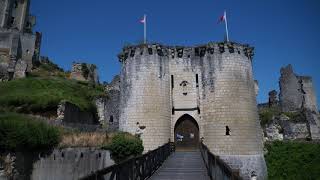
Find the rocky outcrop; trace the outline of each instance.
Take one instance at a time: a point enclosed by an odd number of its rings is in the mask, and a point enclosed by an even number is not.
[[[267,126],[266,125],[265,132],[265,138],[267,141],[282,140],[284,139],[283,132],[283,130],[281,126],[276,122],[272,122],[272,123]]]

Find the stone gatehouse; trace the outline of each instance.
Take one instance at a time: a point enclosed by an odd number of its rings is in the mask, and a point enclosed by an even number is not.
[[[253,173],[263,178],[266,174],[266,167],[263,155],[263,148],[262,133],[258,118],[255,87],[252,69],[253,48],[247,45],[228,42],[219,42],[191,47],[173,46],[166,46],[158,44],[147,44],[125,47],[119,57],[121,63],[120,86],[120,115],[119,124],[120,130],[135,133],[140,127],[142,132],[141,136],[146,151],[154,149],[165,143],[170,139],[183,148],[191,148],[199,143],[201,138],[213,153],[218,155],[232,166],[241,169],[241,174],[248,176]]]

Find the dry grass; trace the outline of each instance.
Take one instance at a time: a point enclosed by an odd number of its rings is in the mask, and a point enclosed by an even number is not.
[[[95,132],[88,133],[84,132],[78,133],[67,133],[62,136],[62,139],[59,145],[59,147],[63,148],[66,147],[101,147],[101,146],[109,143],[111,139],[109,135],[105,133]]]

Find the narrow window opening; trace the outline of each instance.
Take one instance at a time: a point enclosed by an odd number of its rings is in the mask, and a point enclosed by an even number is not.
[[[64,154],[63,151],[61,155],[62,157],[63,158],[64,158]]]
[[[81,151],[80,157],[83,158],[83,153]]]
[[[109,119],[109,122],[112,123],[114,122],[113,116],[111,115]]]
[[[175,110],[173,106],[172,108],[172,115],[176,114],[175,113]]]
[[[18,8],[18,2],[16,0],[14,3],[14,8]]]
[[[199,48],[195,48],[195,56],[199,56],[200,55],[199,50]]]
[[[15,21],[15,17],[11,17],[10,24],[13,25]]]
[[[227,125],[226,127],[226,135],[229,136],[230,136],[230,129]]]
[[[199,81],[198,74],[196,74],[196,87],[199,87]]]
[[[173,90],[174,86],[174,77],[175,76],[171,75],[171,87]]]
[[[135,53],[135,50],[131,50],[130,55],[130,57],[134,57]]]
[[[201,112],[199,107],[197,107],[198,114],[202,113]]]
[[[153,52],[152,48],[148,48],[148,52],[150,56],[151,54],[152,56]]]

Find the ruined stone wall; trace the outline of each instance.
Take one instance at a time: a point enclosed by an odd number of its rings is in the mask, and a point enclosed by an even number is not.
[[[299,76],[299,79],[302,84],[302,89],[304,93],[304,108],[308,109],[315,112],[318,112],[317,101],[315,90],[313,85],[312,78],[307,76]]]
[[[95,114],[91,112],[86,112],[81,110],[80,108],[73,104],[68,102],[67,102],[64,101],[59,104],[57,111],[58,118],[56,118],[62,122],[62,124],[97,124],[98,122],[98,121]]]
[[[299,79],[297,77],[294,73],[291,64],[286,67],[280,69],[281,76],[279,81],[280,91],[279,98],[282,110],[283,111],[285,112],[294,111],[298,110],[302,108],[303,98],[303,93],[301,87],[301,83],[299,83]]]
[[[6,0],[2,0],[0,6],[0,52],[7,48],[9,51],[9,55],[10,59],[8,63],[4,64],[0,62],[1,70],[0,74],[7,74],[2,78],[0,80],[9,80],[13,78],[20,78],[25,77],[27,72],[31,72],[34,62],[39,60],[40,49],[41,39],[41,33],[33,34],[32,29],[35,24],[35,17],[29,15],[30,2],[29,0],[21,1]]]
[[[97,71],[97,67],[96,66],[92,64],[82,63],[78,63],[74,62],[72,65],[71,75],[71,79],[74,79],[80,81],[85,81],[96,84],[99,83],[98,75]]]
[[[143,144],[146,151],[154,149],[166,143],[170,137],[170,122],[171,118],[170,95],[170,76],[168,66],[168,56],[164,56],[167,52],[157,48],[156,46],[148,46],[142,45],[133,47],[125,48],[122,56],[120,57],[122,62],[120,81],[120,120],[119,122],[120,130],[129,132],[135,135],[137,128],[137,123],[138,121],[140,126],[145,126],[142,136]]]
[[[8,17],[7,16],[8,6],[8,2],[11,0],[4,0],[0,1],[0,28],[6,27],[5,26],[7,22]]]

